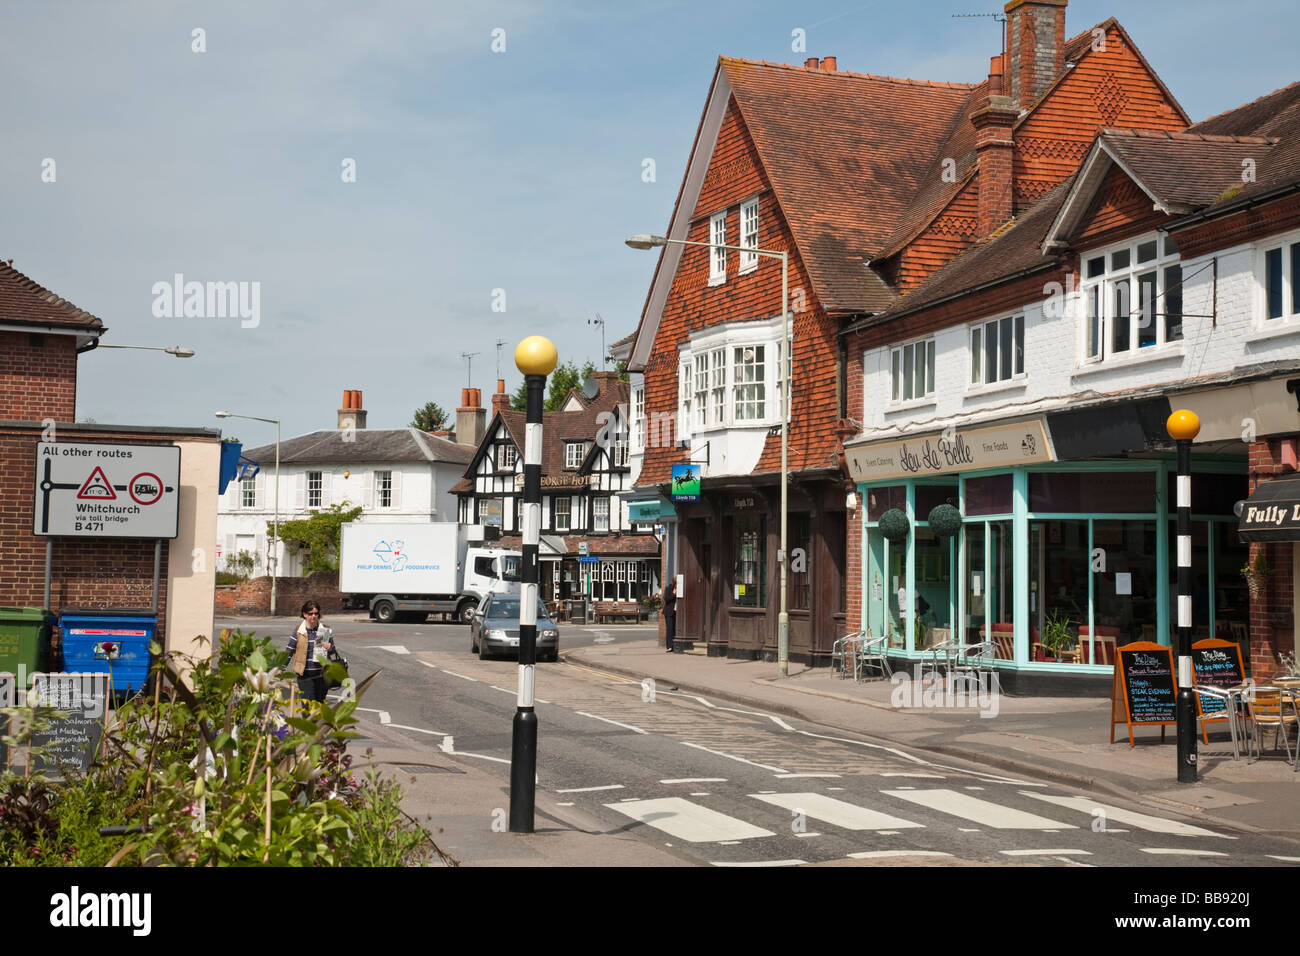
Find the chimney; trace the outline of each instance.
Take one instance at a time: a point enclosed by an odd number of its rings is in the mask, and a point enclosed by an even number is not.
[[[456,439],[458,444],[477,447],[483,436],[485,429],[485,411],[481,405],[481,390],[477,388],[467,387],[462,389],[461,407],[457,408],[456,431]]]
[[[599,371],[591,373],[589,378],[597,383],[598,389],[597,396],[601,395],[618,381],[618,373],[615,371]]]
[[[496,391],[492,397],[492,411],[494,416],[499,413],[510,409],[510,397],[505,390],[505,380],[498,378]]]
[[[366,429],[366,412],[362,407],[362,392],[358,390],[345,390],[343,394],[342,407],[338,409],[338,430],[350,429]]]
[[[824,72],[836,72],[837,66],[837,57],[833,56],[827,57],[821,59],[820,70]]]
[[[813,69],[815,70],[819,68],[819,62],[817,57],[810,57],[806,59],[804,66],[808,69]]]
[[[1014,209],[1013,155],[1014,143],[1012,129],[1019,115],[1011,98],[1000,93],[1005,87],[1001,57],[992,57],[988,80],[988,95],[976,103],[976,110],[969,118],[976,131],[975,144],[979,164],[978,183],[978,235],[986,238],[1013,217]]]
[[[1065,10],[1068,0],[1011,0],[1004,7],[1006,18],[1006,53],[1008,61],[1007,93],[1016,109],[1027,109],[1043,94],[1063,69],[1065,40]]]

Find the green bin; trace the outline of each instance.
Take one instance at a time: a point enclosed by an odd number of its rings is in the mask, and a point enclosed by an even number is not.
[[[30,607],[0,607],[0,672],[25,675],[24,683],[29,686],[32,674],[47,671],[49,664],[50,635],[55,616],[45,609]]]

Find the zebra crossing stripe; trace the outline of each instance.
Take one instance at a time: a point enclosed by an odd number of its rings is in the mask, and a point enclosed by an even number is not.
[[[880,792],[914,803],[996,829],[1073,829],[1077,827],[990,802],[948,789],[931,790],[886,790]]]
[[[1094,815],[1101,810],[1107,823],[1111,821],[1136,827],[1152,832],[1191,837],[1199,836],[1232,839],[1236,838],[1177,821],[1153,816],[1098,803],[1081,797],[1057,796],[1026,791],[1020,791],[1024,796]]]
[[[952,857],[950,853],[938,851],[914,850],[884,850],[882,851],[864,851],[847,854],[847,858],[854,859],[880,859],[898,857]]]
[[[719,842],[773,836],[773,832],[681,798],[671,797],[604,804],[609,808],[688,842]]]
[[[798,811],[816,820],[850,830],[892,830],[923,827],[924,825],[813,792],[803,793],[749,794],[753,798],[775,806],[782,807],[792,812]]]

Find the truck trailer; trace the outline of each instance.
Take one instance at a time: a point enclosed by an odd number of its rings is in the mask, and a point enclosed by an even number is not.
[[[421,619],[430,612],[445,614],[468,624],[482,597],[489,593],[510,593],[519,591],[520,552],[484,545],[481,527],[448,522],[377,523],[353,522],[342,525],[339,571],[339,587],[349,608],[367,608],[372,619],[386,623],[417,614]]]

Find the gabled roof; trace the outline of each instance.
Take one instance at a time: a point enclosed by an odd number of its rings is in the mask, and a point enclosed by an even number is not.
[[[280,442],[280,464],[371,463],[448,463],[460,465],[466,463],[473,453],[472,449],[410,427],[397,429],[320,430]],[[269,444],[244,450],[244,456],[264,464],[275,459],[276,445]]]
[[[54,331],[85,332],[85,336],[78,336],[78,348],[82,347],[94,341],[105,329],[100,319],[56,295],[7,263],[0,260],[0,325],[30,326],[34,331],[42,328]]]

